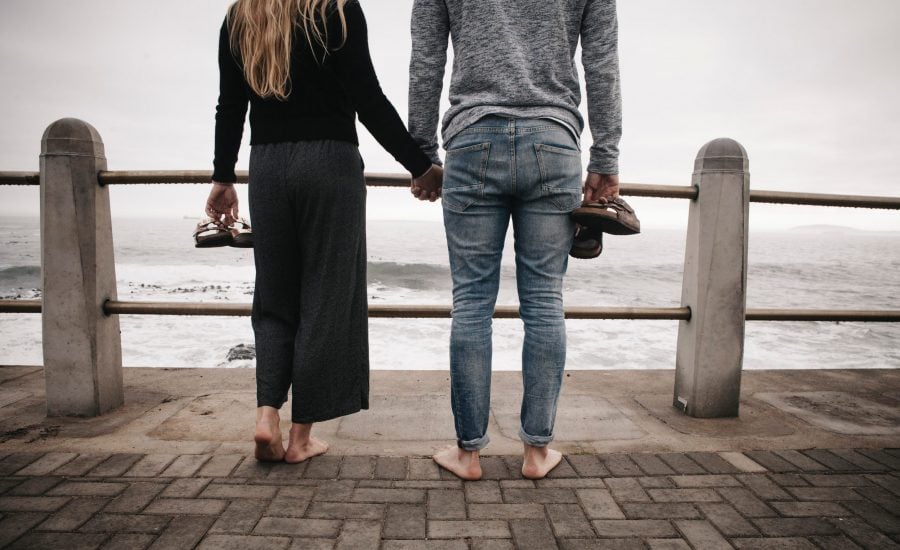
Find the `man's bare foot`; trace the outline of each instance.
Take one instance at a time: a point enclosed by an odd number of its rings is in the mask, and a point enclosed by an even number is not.
[[[284,460],[289,463],[296,464],[307,460],[312,457],[323,454],[328,451],[329,445],[325,442],[311,436],[312,424],[303,424],[293,423],[290,432],[289,445]]]
[[[257,419],[254,439],[255,443],[255,458],[260,461],[271,462],[279,462],[283,460],[285,455],[285,451],[282,444],[282,440],[278,410],[272,407],[264,406],[257,408]]]
[[[522,474],[525,478],[534,480],[538,479],[542,479],[552,470],[559,465],[562,459],[562,454],[558,451],[544,447],[534,447],[526,444],[523,461]]]
[[[434,455],[433,459],[437,464],[464,480],[473,481],[481,479],[482,473],[478,451],[466,451],[456,446],[452,446],[445,449]]]

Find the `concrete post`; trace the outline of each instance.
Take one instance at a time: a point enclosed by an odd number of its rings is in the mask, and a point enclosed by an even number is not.
[[[691,308],[691,320],[679,322],[674,406],[689,416],[703,418],[734,417],[738,415],[745,326],[749,200],[748,157],[743,147],[732,139],[717,139],[704,146],[696,158],[693,184],[699,188],[699,196],[690,206],[683,284],[682,305]]]
[[[103,302],[117,297],[110,209],[108,189],[98,185],[98,172],[107,169],[103,143],[97,131],[87,123],[74,119],[62,119],[50,125],[44,133],[40,163],[41,227],[41,243],[43,294],[42,326],[47,408],[48,416],[96,416],[123,404],[123,389],[121,343],[118,316],[104,316]]]

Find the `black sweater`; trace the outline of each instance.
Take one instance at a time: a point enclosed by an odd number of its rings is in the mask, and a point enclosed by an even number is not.
[[[252,91],[245,80],[238,52],[231,52],[227,17],[221,28],[219,50],[220,94],[216,111],[215,152],[213,181],[232,184],[236,179],[234,169],[241,141],[248,102],[250,107],[251,145],[271,143],[317,140],[338,140],[358,144],[355,122],[356,115],[381,145],[416,178],[430,169],[431,162],[411,137],[399,115],[381,90],[369,53],[366,21],[358,0],[350,0],[345,7],[347,30],[346,42],[341,45],[341,28],[336,12],[328,18],[329,53],[323,57],[323,48],[317,45],[311,47],[299,25],[292,40],[291,89],[286,101],[260,97]]]

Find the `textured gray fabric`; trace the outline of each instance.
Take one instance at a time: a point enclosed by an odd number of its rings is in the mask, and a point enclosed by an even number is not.
[[[439,102],[447,56],[448,37],[452,38],[454,57],[450,94],[451,106],[443,119],[442,136],[445,145],[455,135],[481,118],[490,114],[526,118],[551,118],[560,120],[581,132],[584,122],[578,108],[581,101],[581,90],[574,56],[580,38],[587,91],[589,121],[593,138],[589,171],[607,174],[618,173],[618,145],[621,135],[621,101],[618,59],[618,32],[615,0],[415,0],[412,15],[412,56],[410,66],[409,126],[411,133],[427,155],[438,162],[437,126],[439,115]]]
[[[256,340],[258,406],[281,407],[292,387],[292,421],[298,423],[320,422],[368,408],[369,378],[366,273],[365,207],[366,190],[361,161],[356,145],[340,141],[309,141],[252,146],[250,158],[249,202],[253,225],[256,274],[252,319]]]

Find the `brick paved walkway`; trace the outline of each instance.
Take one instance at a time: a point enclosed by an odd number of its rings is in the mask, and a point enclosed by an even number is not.
[[[726,453],[571,455],[548,479],[536,482],[521,479],[516,457],[485,457],[483,481],[463,483],[441,472],[428,458],[324,456],[302,465],[263,465],[239,455],[80,455],[72,453],[12,454],[0,458],[0,546],[18,548],[137,548],[384,549],[528,549],[649,548],[653,549],[720,548],[895,548],[900,537],[900,449],[822,450]]]

